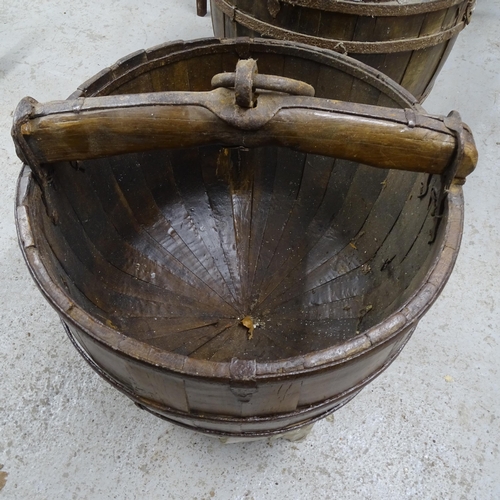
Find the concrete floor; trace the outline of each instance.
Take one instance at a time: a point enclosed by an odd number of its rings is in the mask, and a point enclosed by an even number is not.
[[[123,0],[105,1],[75,0],[1,1],[0,17],[0,161],[3,180],[0,184],[0,367],[0,499],[156,499],[296,499],[319,498],[362,499],[500,499],[500,390],[498,365],[500,358],[500,217],[500,133],[500,0],[480,0],[471,22],[458,41],[425,107],[431,113],[446,113],[456,108],[475,133],[481,163],[465,185],[466,222],[459,260],[447,287],[396,362],[346,407],[314,427],[307,440],[296,444],[281,440],[229,445],[169,424],[142,411],[100,379],[79,356],[63,332],[59,319],[34,286],[18,249],[13,218],[15,185],[20,166],[9,133],[13,108],[23,96],[30,95],[41,101],[65,98],[82,82],[127,53],[171,40],[211,36],[210,20],[195,17],[195,1]]]

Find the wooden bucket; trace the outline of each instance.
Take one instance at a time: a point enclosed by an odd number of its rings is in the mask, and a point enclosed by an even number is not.
[[[331,413],[347,402],[393,361],[447,281],[457,255],[462,229],[463,203],[461,183],[475,165],[477,153],[470,132],[453,113],[448,118],[428,116],[405,90],[365,65],[333,52],[281,41],[206,40],[168,44],[130,55],[83,84],[69,99],[44,105],[26,97],[16,110],[13,133],[19,155],[25,163],[18,183],[16,216],[20,244],[29,269],[44,295],[60,315],[71,339],[85,360],[104,378],[146,410],[177,424],[220,436],[262,437],[295,430]]]
[[[259,36],[300,42],[344,53],[379,70],[404,87],[422,102],[431,90],[434,82],[449,54],[460,31],[469,23],[476,0],[412,0],[408,1],[366,0],[356,1],[342,0],[211,0],[211,9],[214,32],[217,37]]]

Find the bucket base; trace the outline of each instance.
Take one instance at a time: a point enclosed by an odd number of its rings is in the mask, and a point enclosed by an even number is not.
[[[247,442],[262,441],[268,438],[271,442],[280,439],[284,439],[291,442],[299,442],[305,440],[308,436],[312,430],[314,423],[307,425],[300,428],[274,435],[270,437],[266,436],[252,437],[218,437],[219,441],[223,444],[245,443]]]

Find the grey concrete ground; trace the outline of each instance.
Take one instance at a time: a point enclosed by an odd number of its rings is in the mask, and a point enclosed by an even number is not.
[[[479,0],[471,25],[463,32],[425,107],[429,112],[444,113],[457,108],[474,131],[480,154],[480,164],[466,185],[466,223],[461,251],[454,274],[438,302],[422,322],[402,354],[388,370],[332,419],[317,423],[308,439],[297,444],[281,441],[228,445],[168,424],[140,410],[91,371],[67,340],[55,312],[47,305],[30,278],[17,245],[13,216],[15,185],[20,166],[9,135],[12,111],[23,96],[30,95],[41,101],[64,98],[89,77],[125,54],[170,40],[195,38],[211,35],[210,19],[195,18],[194,0],[161,1],[157,0],[79,0],[0,0],[0,182],[0,498],[11,499],[210,499],[297,499],[320,498],[363,499],[500,499],[500,398],[498,365],[500,358],[500,215],[500,41],[500,0]]]

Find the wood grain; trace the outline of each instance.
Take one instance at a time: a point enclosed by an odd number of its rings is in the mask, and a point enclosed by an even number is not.
[[[462,187],[454,182],[445,190],[445,176],[401,170],[374,168],[357,159],[326,155],[316,150],[335,129],[321,130],[310,116],[307,122],[313,133],[298,139],[287,122],[300,119],[289,109],[267,130],[281,136],[281,144],[259,143],[248,145],[218,143],[200,144],[197,137],[170,147],[113,154],[104,158],[79,158],[83,146],[73,158],[39,165],[43,178],[25,166],[19,181],[16,213],[21,249],[38,287],[61,316],[72,342],[94,371],[145,409],[176,424],[218,436],[264,437],[310,424],[343,406],[394,360],[422,317],[440,293],[453,268],[462,234],[463,208]],[[213,71],[232,70],[238,57],[253,57],[277,75],[306,78],[299,61],[306,61],[309,84],[317,86],[320,97],[376,106],[383,102],[392,107],[387,116],[407,116],[406,108],[424,114],[411,96],[386,78],[334,53],[283,42],[238,40],[206,40],[165,45],[130,57],[85,83],[72,99],[117,96],[126,101],[122,89],[146,92],[178,91],[209,90]],[[336,152],[353,151],[371,137],[367,128],[356,139],[337,141]],[[454,155],[454,136],[442,121],[428,117],[440,124],[437,137],[444,138],[448,161]],[[394,147],[390,155],[399,162],[402,156]],[[243,317],[253,320],[253,332],[243,322]],[[66,143],[66,154],[74,155]]]

